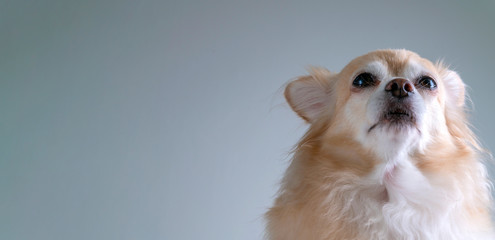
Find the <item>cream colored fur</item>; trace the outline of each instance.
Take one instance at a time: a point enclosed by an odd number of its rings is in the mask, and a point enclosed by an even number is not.
[[[440,64],[434,64],[412,52],[404,50],[378,50],[354,59],[339,74],[318,68],[311,70],[310,75],[301,77],[288,84],[285,93],[286,99],[295,112],[310,124],[309,130],[295,148],[293,159],[285,175],[277,198],[272,208],[266,213],[267,225],[267,238],[275,240],[346,239],[474,239],[495,239],[490,216],[490,187],[476,138],[468,127],[464,104],[465,100],[464,84],[457,74]],[[412,111],[415,115],[414,123],[393,127],[381,118],[390,98],[384,89],[389,82],[396,78],[406,79],[412,82],[416,88],[409,98]],[[368,72],[377,78],[376,86],[361,89],[352,85],[354,79],[362,72]],[[418,78],[426,75],[431,77],[438,83],[435,90],[425,90],[418,85]]]

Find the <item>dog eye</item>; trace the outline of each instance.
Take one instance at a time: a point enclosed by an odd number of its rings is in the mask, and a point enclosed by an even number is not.
[[[426,76],[423,77],[422,76],[418,82],[418,84],[420,87],[432,90],[436,88],[437,86],[436,82],[430,77]]]
[[[362,73],[355,78],[352,84],[355,87],[359,88],[363,88],[375,85],[375,80],[373,76],[369,73]]]

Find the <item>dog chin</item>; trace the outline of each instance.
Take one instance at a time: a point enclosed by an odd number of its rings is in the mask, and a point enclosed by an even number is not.
[[[408,131],[412,129],[416,129],[418,131],[420,130],[416,127],[416,123],[407,117],[393,115],[386,118],[381,119],[376,123],[369,128],[368,133],[370,133],[373,131],[382,130],[391,131],[399,133],[404,131]]]
[[[416,126],[415,120],[411,117],[406,115],[391,113],[393,114],[388,113],[381,121],[382,127],[390,131],[394,131],[398,133],[405,131],[413,130],[415,129],[419,131],[419,130]]]
[[[377,123],[370,127],[368,131],[369,132],[373,131],[375,128],[379,128],[395,132],[400,135],[402,131],[403,132],[408,131],[416,129],[420,134],[420,130],[417,126],[417,114],[416,114],[412,104],[408,103],[393,102],[389,102],[386,107],[383,111],[378,117]]]
[[[376,124],[370,129],[369,133],[378,132],[375,134],[381,135],[385,138],[389,138],[395,141],[399,141],[402,139],[406,139],[414,135],[420,135],[421,131],[420,130],[415,123],[409,120],[400,118],[402,119],[386,120],[382,120]]]
[[[407,148],[413,147],[414,143],[421,138],[421,131],[418,122],[419,121],[418,116],[411,108],[394,106],[386,108],[379,116],[377,122],[369,128],[368,133],[372,141],[373,148],[377,149],[380,154],[384,154],[388,156],[394,156],[396,153],[401,152]]]

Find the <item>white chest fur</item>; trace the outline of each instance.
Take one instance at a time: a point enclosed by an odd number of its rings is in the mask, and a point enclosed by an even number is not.
[[[353,209],[366,208],[361,211],[352,211],[367,216],[354,216],[354,219],[361,219],[363,228],[371,239],[479,239],[495,239],[489,232],[482,233],[468,220],[462,207],[463,199],[463,193],[450,184],[439,185],[439,182],[433,183],[425,176],[409,161],[401,161],[394,164],[384,165],[363,183],[367,188],[382,191],[382,194],[370,196],[377,201],[366,201],[367,196],[355,197],[351,198]],[[362,191],[361,194],[368,194],[373,191]]]

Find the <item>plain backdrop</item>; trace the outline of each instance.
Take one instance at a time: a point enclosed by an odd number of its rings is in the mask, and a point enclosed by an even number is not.
[[[472,116],[473,125],[485,147],[495,150],[494,99],[495,5],[493,1],[242,1],[166,1],[96,0],[80,1],[58,0],[48,1],[0,0],[0,239],[77,240],[99,239],[110,240],[139,239],[262,239],[264,224],[262,215],[272,203],[279,182],[290,158],[289,151],[308,127],[285,104],[280,88],[291,78],[304,74],[307,66],[316,64],[337,72],[350,60],[369,51],[384,48],[406,48],[432,60],[443,59],[457,71],[467,84],[475,107]]]

